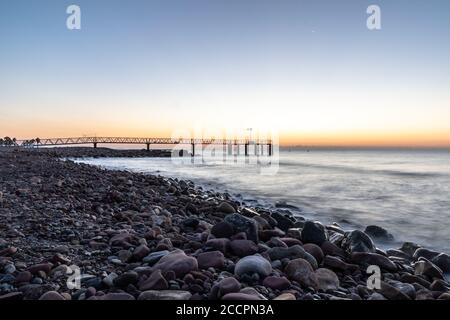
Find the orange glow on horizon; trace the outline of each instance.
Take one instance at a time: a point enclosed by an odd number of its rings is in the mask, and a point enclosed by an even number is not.
[[[450,129],[446,131],[442,130],[416,131],[407,132],[403,131],[393,132],[382,132],[355,130],[331,132],[311,132],[279,131],[279,141],[281,146],[329,147],[403,147],[438,148],[450,148]],[[90,136],[100,136],[143,137],[171,137],[173,132],[171,128],[164,127],[163,125],[148,128],[140,126],[128,126],[124,124],[118,124],[113,125],[104,123],[99,123],[95,124],[88,121],[81,124],[77,122],[71,123],[64,123],[56,125],[52,122],[45,123],[41,122],[35,123],[31,122],[26,125],[22,125],[19,131],[16,126],[10,125],[3,126],[0,136],[10,136],[19,139],[67,137]],[[209,135],[205,133],[204,137],[212,137],[215,135]],[[243,134],[241,138],[245,137]]]

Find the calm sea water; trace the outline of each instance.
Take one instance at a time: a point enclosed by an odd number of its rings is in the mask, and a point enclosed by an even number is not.
[[[298,208],[290,210],[296,214],[326,223],[337,222],[349,229],[363,229],[368,225],[376,224],[385,228],[394,235],[395,241],[391,243],[377,243],[381,248],[396,247],[403,241],[413,241],[430,248],[450,253],[450,151],[442,150],[302,150],[291,151],[285,150],[280,152],[278,173],[274,175],[261,175],[257,164],[228,163],[224,164],[219,156],[217,162],[208,158],[206,163],[201,163],[197,157],[195,163],[176,164],[168,158],[131,159],[120,158],[110,159],[83,159],[82,162],[114,169],[123,169],[191,180],[205,187],[227,192],[252,205],[272,206],[281,201]]]

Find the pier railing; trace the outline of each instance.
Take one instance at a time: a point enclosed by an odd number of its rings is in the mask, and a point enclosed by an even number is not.
[[[92,144],[94,148],[97,148],[98,144],[141,144],[146,146],[147,150],[150,150],[150,145],[182,145],[180,144],[190,145],[192,149],[192,155],[195,155],[195,145],[221,145],[229,151],[235,146],[245,146],[245,155],[249,155],[249,146],[251,145],[268,147],[268,154],[271,156],[273,152],[273,145],[272,140],[266,139],[225,139],[203,138],[187,139],[189,138],[151,138],[129,137],[70,137],[68,138],[52,138],[42,139],[38,138],[29,140],[18,140],[14,142],[14,146],[31,148],[34,147],[58,146],[81,145]]]

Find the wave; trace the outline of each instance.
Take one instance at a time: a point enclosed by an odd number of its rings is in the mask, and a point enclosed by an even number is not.
[[[404,171],[400,170],[378,169],[372,169],[366,168],[345,166],[339,165],[318,164],[314,163],[300,162],[280,161],[280,166],[291,167],[299,167],[312,168],[325,169],[344,172],[364,174],[373,174],[388,175],[409,177],[428,178],[434,178],[444,176],[448,176],[449,174],[438,172],[424,172]]]

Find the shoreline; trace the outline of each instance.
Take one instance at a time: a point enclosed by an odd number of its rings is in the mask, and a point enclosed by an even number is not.
[[[38,150],[1,151],[0,188],[0,300],[19,299],[107,299],[188,299],[215,300],[258,299],[306,300],[449,299],[449,284],[442,273],[450,273],[450,256],[408,243],[403,244],[402,248],[384,251],[377,249],[369,236],[360,231],[347,232],[336,224],[326,226],[291,215],[287,215],[276,209],[245,207],[229,195],[200,188],[189,181],[124,171],[106,170],[93,166],[60,160],[61,157],[168,156],[164,151],[121,150],[82,148],[55,148]],[[379,265],[384,276],[380,290],[367,289],[367,265]],[[67,289],[67,274],[78,265],[82,274],[81,289]],[[381,228],[372,228],[371,235],[387,236]]]

